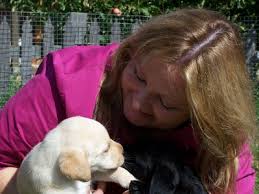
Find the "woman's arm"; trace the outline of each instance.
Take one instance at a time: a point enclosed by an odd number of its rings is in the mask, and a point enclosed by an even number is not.
[[[28,152],[39,142],[44,138],[47,132],[56,126],[59,122],[68,117],[78,115],[87,117],[91,117],[94,109],[97,94],[100,87],[100,78],[104,70],[107,58],[114,49],[114,45],[108,46],[71,47],[54,52],[49,54],[45,57],[36,74],[31,80],[10,99],[0,111],[0,170],[0,181],[1,185],[0,189],[5,188],[8,184],[12,185],[12,177],[14,174],[13,167],[19,168],[22,161]]]
[[[62,107],[59,96],[58,89],[56,86],[55,76],[53,66],[53,55],[51,54],[45,57],[36,76],[31,80],[12,97],[9,100],[0,111],[0,187],[0,194],[16,194],[16,172],[25,156],[36,144],[42,140],[47,132],[57,124],[62,117],[60,113],[62,109]]]
[[[18,194],[17,190],[16,189],[16,176],[17,168],[9,167],[7,168],[3,168],[5,169],[0,170],[0,193],[3,194]]]
[[[48,131],[56,126],[61,116],[62,105],[61,104],[55,80],[55,75],[53,72],[53,64],[52,55],[48,55],[44,60],[40,68],[40,72],[22,88],[11,98],[9,100],[0,111],[0,169],[12,167],[19,168],[22,161],[27,154],[36,144],[42,140]],[[2,180],[2,174],[0,174],[0,180]]]

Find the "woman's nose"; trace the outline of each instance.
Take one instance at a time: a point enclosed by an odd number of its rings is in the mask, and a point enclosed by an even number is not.
[[[142,112],[146,114],[151,114],[152,106],[151,98],[149,93],[144,89],[144,90],[136,92],[133,98],[133,107],[134,109]]]

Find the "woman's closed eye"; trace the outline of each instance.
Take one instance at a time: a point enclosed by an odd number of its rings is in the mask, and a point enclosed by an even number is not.
[[[163,101],[161,97],[162,96],[159,97],[160,103],[164,109],[165,107],[166,110],[170,110],[170,111],[178,109],[175,107],[166,105]]]
[[[140,74],[138,74],[136,66],[134,68],[134,73],[137,79],[142,82],[145,82],[145,80],[138,75]]]

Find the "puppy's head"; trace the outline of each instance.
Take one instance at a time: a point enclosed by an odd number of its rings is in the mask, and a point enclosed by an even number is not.
[[[123,153],[123,149],[121,145],[110,138],[107,131],[105,127],[98,122],[91,119],[80,117],[72,117],[62,122],[58,127],[61,128],[62,134],[62,150],[59,159],[59,165],[61,172],[66,176],[70,178],[75,180],[88,181],[91,179],[91,174],[95,172],[105,172],[112,169],[115,169],[122,165],[124,161]]]
[[[190,167],[184,165],[183,161],[181,161],[180,154],[169,145],[151,145],[147,143],[141,143],[139,144],[124,146],[125,150],[125,160],[124,167],[136,177],[139,181],[134,180],[130,183],[129,190],[130,194],[160,193],[167,194],[181,193],[203,194],[207,194],[207,193],[201,182],[199,178],[195,173]]]

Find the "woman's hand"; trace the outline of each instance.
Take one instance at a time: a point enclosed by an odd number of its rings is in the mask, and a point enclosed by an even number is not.
[[[106,189],[106,183],[104,182],[98,182],[96,188],[93,192],[93,194],[104,194],[104,193]]]
[[[104,193],[106,189],[106,184],[108,183],[104,182],[98,182],[97,185],[96,190],[93,191],[93,194],[104,194]],[[127,190],[122,193],[123,194],[129,194],[129,191]]]
[[[17,190],[16,189],[16,176],[17,168],[9,167],[8,167],[1,170],[0,171],[0,194],[18,194]]]

